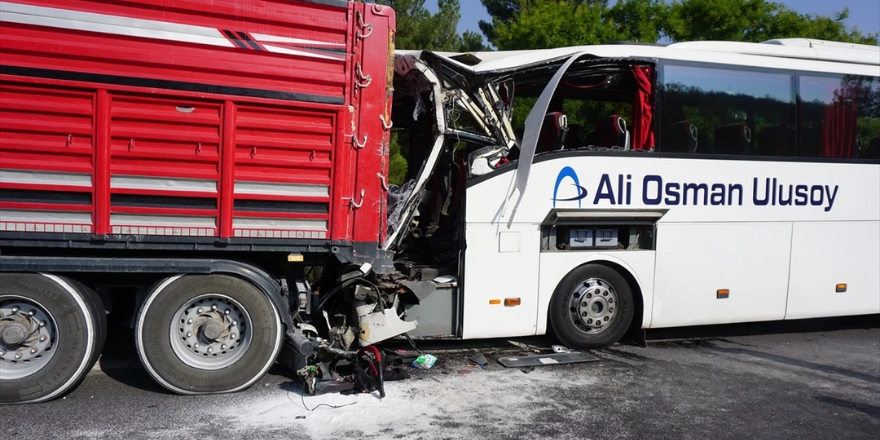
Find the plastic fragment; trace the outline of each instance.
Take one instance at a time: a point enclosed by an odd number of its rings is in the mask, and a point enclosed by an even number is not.
[[[434,366],[437,360],[435,356],[428,354],[424,354],[419,356],[413,361],[411,365],[416,368],[421,369],[429,369]]]

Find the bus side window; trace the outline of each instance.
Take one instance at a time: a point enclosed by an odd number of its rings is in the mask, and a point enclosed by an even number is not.
[[[740,69],[732,67],[718,68],[687,66],[668,64],[663,67],[663,82],[660,117],[661,137],[660,144],[661,152],[689,152],[709,154],[776,156],[794,154],[794,118],[795,104],[792,75],[765,70]]]
[[[880,159],[880,97],[880,78],[837,75],[801,75],[798,82],[800,119],[799,130],[798,156],[813,157],[824,157]]]

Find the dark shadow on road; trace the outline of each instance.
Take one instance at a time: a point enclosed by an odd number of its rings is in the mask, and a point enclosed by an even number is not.
[[[162,394],[172,394],[153,380],[143,367],[137,354],[133,330],[122,326],[111,329],[108,333],[103,352],[97,364],[104,374],[110,378],[128,386],[142,390]]]
[[[873,418],[880,419],[880,407],[853,402],[828,396],[816,396],[814,399],[821,402],[836,406],[861,412]]]
[[[829,331],[880,328],[880,314],[849,317],[822,318],[797,320],[713,325],[707,326],[681,327],[647,330],[648,345],[666,340],[747,336],[778,334],[804,333]]]
[[[481,351],[485,353],[512,351],[532,351],[537,350],[541,352],[550,351],[552,344],[560,344],[550,336],[528,336],[524,337],[459,340],[441,340],[437,339],[415,340],[416,351],[427,353],[438,352]],[[390,340],[382,343],[382,347],[391,350],[399,350],[414,351],[412,346],[406,340]]]
[[[760,358],[784,364],[803,368],[821,372],[839,375],[876,384],[880,384],[880,377],[870,375],[847,369],[820,364],[784,356],[759,351],[750,349],[740,348],[719,347],[710,341],[703,341],[701,347],[708,350],[726,353],[744,355]]]

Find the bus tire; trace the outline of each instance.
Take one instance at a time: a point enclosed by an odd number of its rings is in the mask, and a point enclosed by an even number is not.
[[[48,274],[26,273],[4,273],[0,278],[0,356],[0,403],[7,404],[44,402],[63,395],[76,387],[94,365],[102,350],[106,332],[106,318],[101,300],[93,290],[71,279]]]
[[[138,354],[147,371],[157,382],[170,391],[181,394],[210,394],[236,392],[249,387],[263,376],[275,362],[282,344],[282,327],[279,314],[270,299],[256,286],[242,279],[227,275],[179,275],[162,280],[149,294],[137,316],[135,337]]]
[[[631,287],[620,273],[614,269],[600,264],[588,264],[579,267],[570,272],[558,286],[551,300],[549,318],[552,329],[561,342],[572,348],[588,349],[609,347],[618,341],[626,332],[633,318],[634,306]]]

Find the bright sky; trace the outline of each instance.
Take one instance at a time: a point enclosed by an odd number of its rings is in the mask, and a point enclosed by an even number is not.
[[[849,26],[853,26],[865,33],[880,32],[880,0],[839,0],[835,1],[821,0],[772,0],[783,4],[800,13],[816,14],[829,16],[834,13],[848,7],[850,14],[846,22]],[[489,16],[479,0],[460,0],[461,8],[461,18],[458,25],[458,31],[472,30],[480,33],[478,23],[481,20],[489,21]],[[427,0],[425,5],[433,12],[437,11],[437,0]],[[610,0],[612,5],[617,1]]]

